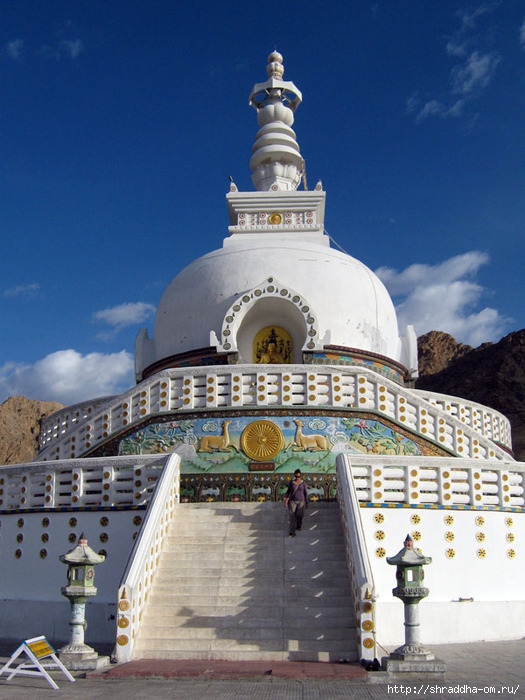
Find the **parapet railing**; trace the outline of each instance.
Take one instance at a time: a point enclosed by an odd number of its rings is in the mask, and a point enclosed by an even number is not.
[[[179,502],[180,460],[178,455],[173,454],[168,459],[161,476],[158,481],[143,525],[131,553],[118,589],[116,655],[117,661],[121,663],[131,660],[135,641],[158,565],[163,543]]]
[[[365,368],[355,367],[318,367],[310,365],[244,365],[235,367],[220,366],[166,370],[146,380],[131,390],[92,410],[82,404],[82,412],[72,407],[53,415],[44,423],[40,439],[41,447],[39,458],[43,460],[71,459],[87,453],[110,439],[112,435],[139,423],[149,416],[176,412],[179,416],[187,412],[218,409],[312,407],[369,411],[385,417],[419,433],[460,457],[482,459],[509,459],[508,452],[495,443],[500,443],[510,449],[510,429],[501,414],[479,405],[478,410],[481,419],[468,424],[459,410],[459,417],[439,406],[434,395],[431,402],[414,390],[408,389]]]
[[[451,416],[458,418],[461,422],[479,432],[495,442],[511,448],[511,423],[505,416],[494,409],[466,400],[453,396],[421,390],[412,390],[419,396],[427,401],[432,405],[439,407]]]
[[[403,504],[411,506],[429,506],[485,508],[524,508],[525,463],[496,461],[486,462],[471,459],[459,461],[455,458],[437,457],[370,456],[344,453],[338,456],[338,476],[343,465],[351,471],[357,499],[362,504],[386,505],[391,504]]]
[[[376,656],[375,619],[375,589],[373,575],[367,553],[363,528],[358,501],[351,471],[344,462],[338,461],[337,469],[338,485],[337,492],[346,547],[346,556],[351,578],[357,639],[359,650],[359,659],[373,660]]]
[[[108,457],[101,459],[75,459],[62,461],[58,464],[48,461],[1,467],[0,472],[0,510],[9,511],[31,509],[134,507],[146,506],[149,502],[167,455]]]

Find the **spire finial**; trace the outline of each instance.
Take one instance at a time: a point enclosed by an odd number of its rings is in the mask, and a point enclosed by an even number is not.
[[[276,78],[281,80],[284,73],[283,58],[281,54],[275,50],[268,56],[267,74],[269,78]]]
[[[300,183],[303,169],[303,161],[292,126],[294,121],[294,112],[302,100],[302,95],[292,82],[283,81],[284,68],[282,55],[275,50],[268,56],[267,71],[268,78],[266,82],[255,85],[250,96],[250,104],[256,109],[260,128],[253,147],[250,165],[252,172],[252,179],[258,191],[295,190]]]

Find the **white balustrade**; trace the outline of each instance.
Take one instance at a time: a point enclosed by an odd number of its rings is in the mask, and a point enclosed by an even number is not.
[[[152,455],[147,456],[107,457],[99,460],[93,459],[64,460],[57,464],[50,462],[35,462],[27,464],[2,467],[0,473],[0,510],[9,510],[49,508],[118,507],[145,506],[149,503],[154,487],[167,456]]]
[[[502,414],[494,409],[460,398],[422,390],[412,390],[433,405],[438,406],[447,413],[457,418],[461,422],[479,432],[495,442],[501,444],[510,449],[511,445],[511,428],[510,421]]]
[[[134,643],[141,623],[143,611],[146,605],[160,559],[163,543],[179,502],[180,486],[180,459],[178,455],[173,454],[167,460],[158,482],[138,538],[135,543],[118,589],[117,614],[117,636],[116,653],[117,661],[121,663],[129,661],[132,657]]]
[[[358,500],[362,503],[384,504],[393,503],[412,505],[428,505],[481,507],[494,506],[499,508],[524,507],[525,464],[514,462],[463,460],[458,462],[457,458],[432,457],[375,456],[367,455],[341,454],[337,459],[351,469]]]
[[[81,411],[71,407],[53,415],[44,424],[39,459],[44,460],[69,459],[81,456],[109,439],[112,435],[141,422],[148,416],[162,413],[250,407],[313,407],[369,411],[393,421],[424,436],[461,457],[469,458],[509,460],[508,453],[492,441],[504,435],[506,447],[510,446],[510,429],[505,418],[496,412],[459,399],[453,405],[448,397],[407,389],[365,368],[350,367],[346,368],[304,365],[248,366],[237,367],[219,366],[205,368],[190,368],[166,370],[143,382],[125,394],[97,404],[96,410],[84,405]],[[468,416],[483,412],[483,420],[467,419],[461,408],[468,408]]]
[[[351,469],[338,461],[337,473],[338,481],[338,499],[346,548],[346,556],[351,578],[354,611],[356,628],[358,632],[359,658],[373,660],[376,656],[375,619],[375,588],[373,575],[365,544],[365,536],[361,519],[359,515],[359,505],[356,494],[356,489]]]

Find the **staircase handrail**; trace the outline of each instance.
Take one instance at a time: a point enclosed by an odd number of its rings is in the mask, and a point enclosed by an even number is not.
[[[118,589],[117,614],[117,631],[115,655],[118,662],[122,663],[130,661],[132,657],[134,644],[141,622],[143,613],[154,578],[154,573],[158,565],[163,544],[180,498],[180,455],[173,453],[168,456],[162,472],[158,480],[141,529],[131,552]]]
[[[365,535],[360,513],[360,508],[351,470],[344,461],[337,457],[337,473],[338,485],[337,492],[346,547],[346,555],[351,577],[355,619],[360,659],[373,660],[376,655],[375,620],[375,587],[373,575],[365,544]]]

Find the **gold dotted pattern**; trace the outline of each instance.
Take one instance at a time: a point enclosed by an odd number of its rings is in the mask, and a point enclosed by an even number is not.
[[[378,547],[380,548],[377,548],[375,553],[378,558],[384,558],[386,555],[386,550],[382,547]]]
[[[411,523],[415,525],[416,525],[420,524],[421,520],[421,516],[417,514],[413,514],[410,519]]]
[[[374,515],[374,519],[375,523],[380,524],[382,524],[383,523],[385,519],[383,514],[381,513],[377,513]]]
[[[454,558],[456,554],[455,549],[451,548],[450,548],[445,551],[445,555],[448,559],[452,559]]]
[[[444,523],[448,526],[452,526],[454,523],[454,518],[452,515],[448,515],[444,517]]]
[[[385,532],[382,530],[377,530],[374,534],[375,539],[380,541],[384,540],[385,536]]]

